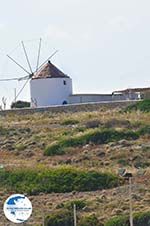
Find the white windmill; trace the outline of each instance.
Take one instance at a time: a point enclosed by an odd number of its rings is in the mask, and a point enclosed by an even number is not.
[[[26,86],[28,82],[30,82],[31,102],[31,106],[44,107],[54,105],[60,105],[67,104],[69,96],[72,95],[72,79],[61,71],[53,64],[52,64],[50,60],[58,51],[56,51],[51,55],[40,65],[39,64],[41,49],[41,38],[39,42],[36,70],[34,72],[32,69],[27,53],[23,40],[21,43],[26,59],[29,69],[29,70],[25,68],[13,58],[11,56],[7,55],[7,57],[11,60],[27,74],[26,76],[17,78],[12,78],[0,79],[0,83],[1,82],[15,81],[13,80],[20,81],[25,80],[25,82],[23,86],[16,95],[15,97],[15,101],[16,101]]]

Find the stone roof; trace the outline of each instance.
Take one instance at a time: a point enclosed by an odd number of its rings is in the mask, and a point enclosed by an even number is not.
[[[53,65],[49,60],[47,64],[46,64],[36,73],[35,74],[32,78],[32,79],[36,79],[49,78],[69,78],[69,76],[68,76],[61,71],[54,65]]]

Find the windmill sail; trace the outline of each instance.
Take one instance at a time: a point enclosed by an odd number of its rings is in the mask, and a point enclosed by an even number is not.
[[[43,66],[43,65],[47,63],[47,61],[51,59],[58,51],[59,50],[57,50],[46,59],[48,60],[44,61],[39,67],[39,62],[41,50],[41,45],[42,39],[40,38],[38,50],[37,62],[36,69],[37,70],[33,71],[31,66],[27,52],[23,41],[21,42],[25,57],[26,57],[26,60],[30,70],[30,72],[19,63],[13,58],[11,56],[7,55],[7,57],[19,67],[25,72],[28,74],[25,76],[20,77],[8,78],[6,77],[8,76],[5,76],[6,78],[0,79],[0,82],[4,82],[19,81],[27,80],[16,96],[15,100],[16,102],[16,100],[20,95],[28,83],[32,78],[32,77],[36,76],[36,75],[40,70]]]

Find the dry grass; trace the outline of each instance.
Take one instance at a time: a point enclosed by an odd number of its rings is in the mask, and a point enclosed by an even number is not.
[[[0,135],[0,164],[3,164],[5,168],[25,167],[28,168],[39,167],[54,168],[61,165],[69,165],[83,169],[93,169],[97,171],[109,171],[117,174],[119,168],[126,168],[134,173],[135,176],[134,181],[135,186],[133,188],[134,212],[150,210],[149,206],[150,196],[150,136],[148,135],[143,136],[136,140],[123,140],[101,145],[88,144],[83,146],[71,148],[68,149],[65,155],[47,157],[42,154],[46,146],[61,139],[67,138],[76,135],[80,136],[88,129],[86,125],[91,121],[98,122],[95,128],[108,126],[118,130],[129,129],[136,130],[145,125],[150,125],[150,113],[132,112],[123,113],[118,109],[109,110],[107,109],[102,111],[88,112],[55,114],[47,113],[42,114],[38,113],[30,115],[9,115],[5,117],[0,117],[0,127],[4,129],[8,132],[4,135]],[[91,213],[96,212],[99,217],[104,222],[108,217],[129,212],[128,188],[127,186],[119,187],[119,184],[117,189],[106,190],[93,192],[60,194],[39,194],[37,203],[37,197],[30,197],[33,203],[34,211],[31,220],[31,225],[40,225],[44,214],[49,213],[49,210],[54,210],[60,203],[75,199],[84,199],[90,203],[85,210],[81,214]],[[5,191],[1,191],[1,205],[8,195]],[[62,123],[69,119],[79,122],[76,124]],[[144,176],[137,177],[137,173],[145,172]],[[43,205],[43,213],[41,210],[41,202]]]

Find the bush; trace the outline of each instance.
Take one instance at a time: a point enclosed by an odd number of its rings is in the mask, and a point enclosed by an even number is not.
[[[8,134],[10,132],[8,130],[1,126],[0,127],[0,136],[3,136]]]
[[[118,159],[117,163],[123,166],[125,166],[129,165],[129,161],[126,159]]]
[[[99,222],[99,221],[95,215],[89,215],[91,216],[87,216],[81,219],[79,223],[79,226],[103,226],[103,224]]]
[[[124,216],[117,216],[119,217],[115,217],[108,221],[105,225],[106,226],[129,226],[129,222],[128,217]]]
[[[56,213],[54,213],[46,217],[45,220],[44,225],[47,226],[72,226],[74,225],[73,220],[73,214],[70,212],[66,210],[61,211],[63,210],[60,211]]]
[[[82,210],[87,204],[88,203],[84,200],[72,200],[74,201],[69,201],[65,203],[62,203],[57,206],[57,208],[65,208],[69,210],[72,210],[75,203],[76,207],[77,210]]]
[[[16,108],[29,108],[30,106],[30,102],[23,101],[19,100],[20,101],[14,102],[11,104],[11,109]]]
[[[130,111],[128,112],[132,111],[136,111],[139,110],[143,112],[150,112],[150,99],[145,99],[147,100],[140,101],[137,103],[129,106],[124,110],[126,111]]]
[[[56,192],[57,193],[62,193],[74,191],[92,191],[110,188],[116,187],[118,185],[119,179],[118,177],[112,174],[108,173],[102,173],[94,171],[88,171],[80,170],[73,168],[69,167],[61,168],[39,170],[33,169],[19,169],[7,171],[0,171],[0,186],[8,190],[12,191],[25,193],[26,192],[30,194],[37,194],[41,192],[48,193]]]
[[[150,212],[146,212],[144,213],[138,213],[134,215],[133,225],[134,224],[136,226],[146,226],[150,225]],[[108,221],[105,225],[106,226],[127,226],[131,225],[129,223],[129,217],[125,216],[118,216],[120,217],[115,217]]]
[[[79,123],[79,121],[75,119],[68,119],[64,120],[61,124],[62,125],[74,125]]]
[[[140,129],[139,129],[138,133],[140,134],[138,135],[150,135],[150,125],[146,125],[148,126],[145,126]]]
[[[47,148],[44,152],[45,155],[49,155],[49,153],[53,152],[54,149],[56,152],[63,148],[69,147],[73,147],[82,146],[90,143],[97,144],[103,144],[108,143],[114,141],[118,141],[124,139],[128,139],[126,140],[132,139],[136,139],[140,136],[139,135],[137,132],[131,131],[117,131],[113,129],[105,129],[101,130],[97,129],[94,129],[87,132],[86,132],[79,136],[74,136],[67,138],[65,138],[52,145],[49,146],[48,151]]]
[[[125,120],[121,120],[113,118],[113,119],[110,120],[105,123],[105,127],[109,128],[114,127],[121,127],[130,128],[131,126],[130,121],[128,120],[123,119]]]
[[[26,149],[26,145],[24,144],[16,144],[15,147],[16,150],[21,151],[25,150]]]
[[[65,154],[65,152],[63,148],[61,147],[59,146],[61,145],[55,144],[51,145],[48,145],[45,149],[44,154],[47,156],[61,155]]]
[[[65,210],[57,211],[57,212],[47,216],[45,219],[45,226],[74,226],[73,212],[73,208],[71,211]],[[80,226],[103,226],[103,224],[99,223],[99,222],[96,216],[94,215],[89,215],[91,216],[87,216],[80,220],[78,224]]]
[[[89,129],[90,128],[96,128],[100,126],[101,125],[103,124],[98,120],[89,120],[91,121],[87,121],[85,125],[85,127]]]
[[[139,213],[135,214],[134,219],[134,223],[133,221],[134,225],[141,226],[147,226],[145,225],[149,226],[150,224],[150,212],[145,212],[147,213]]]

